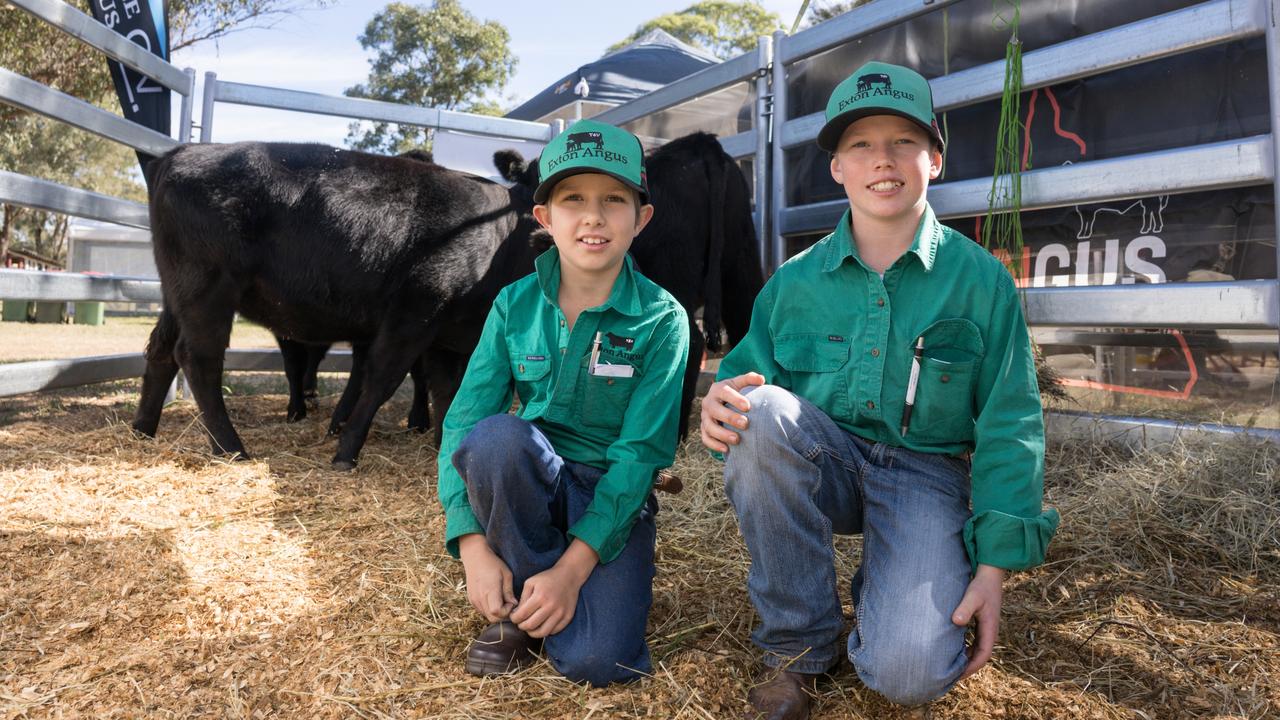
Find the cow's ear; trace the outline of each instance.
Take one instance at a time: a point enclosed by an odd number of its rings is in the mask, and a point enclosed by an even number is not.
[[[494,165],[504,179],[513,183],[521,183],[526,169],[524,158],[516,151],[512,149],[503,149],[495,152],[493,156]]]

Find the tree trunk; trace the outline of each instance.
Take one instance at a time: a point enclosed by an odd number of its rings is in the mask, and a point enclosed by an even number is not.
[[[67,240],[69,232],[69,216],[62,214],[57,214],[55,220],[54,229],[51,240],[51,251],[48,257],[60,263],[65,270],[68,266],[68,244]]]
[[[16,208],[8,204],[4,204],[2,209],[3,219],[0,228],[0,268],[7,267],[8,250],[11,242],[11,232],[13,217],[16,213]]]

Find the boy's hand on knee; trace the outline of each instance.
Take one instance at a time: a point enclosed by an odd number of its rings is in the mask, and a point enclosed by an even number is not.
[[[763,385],[766,379],[760,373],[751,372],[714,383],[702,399],[700,428],[702,441],[705,447],[718,452],[728,452],[729,446],[739,443],[739,431],[747,428],[748,420],[745,414],[750,410],[750,402],[741,392],[745,387]]]
[[[551,568],[535,575],[525,581],[521,597],[517,606],[510,616],[511,621],[534,638],[543,638],[557,633],[564,629],[574,617],[579,593],[581,588],[598,562],[598,556],[592,548],[579,539],[574,539],[560,560]]]
[[[491,623],[507,619],[516,605],[516,600],[513,589],[513,575],[505,563],[490,549],[484,536],[479,534],[468,534],[459,538],[459,553],[464,566],[468,598],[472,605]]]
[[[975,643],[968,648],[969,660],[960,679],[964,679],[977,672],[991,658],[998,633],[1002,601],[1002,583],[1006,575],[1006,570],[988,565],[979,565],[977,573],[968,586],[964,596],[952,616],[952,622],[959,626],[966,626],[975,619],[977,624]]]

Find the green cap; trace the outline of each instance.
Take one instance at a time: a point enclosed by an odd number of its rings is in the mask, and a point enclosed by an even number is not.
[[[575,122],[546,146],[538,161],[540,182],[534,193],[534,203],[544,204],[555,184],[568,176],[584,173],[601,173],[611,176],[640,193],[641,202],[648,202],[647,180],[645,175],[643,149],[638,139],[628,131],[600,122],[589,120],[580,120]]]
[[[944,142],[934,114],[931,89],[927,80],[917,72],[901,66],[878,62],[870,62],[865,64],[838,85],[829,98],[825,113],[826,121],[818,136],[817,142],[820,148],[834,153],[844,130],[853,122],[867,116],[889,114],[904,117],[920,125],[942,149]]]

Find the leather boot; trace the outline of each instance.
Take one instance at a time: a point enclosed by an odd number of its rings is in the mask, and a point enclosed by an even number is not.
[[[746,717],[750,720],[807,720],[810,715],[810,707],[815,688],[817,675],[780,670],[750,689],[748,697],[751,708]]]
[[[466,671],[472,675],[487,676],[515,673],[538,660],[532,651],[533,643],[532,638],[509,621],[502,621],[488,626],[473,642],[468,651],[465,666]]]

